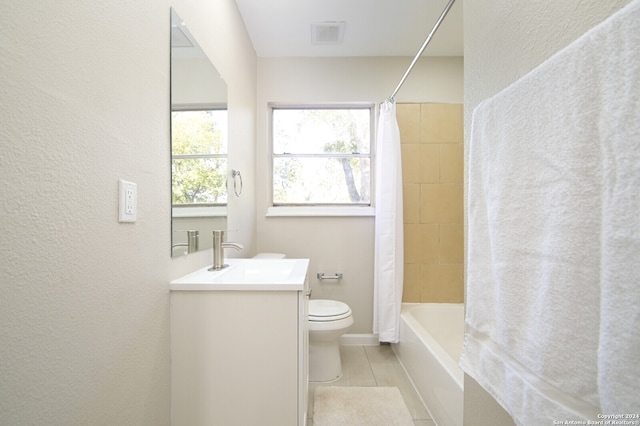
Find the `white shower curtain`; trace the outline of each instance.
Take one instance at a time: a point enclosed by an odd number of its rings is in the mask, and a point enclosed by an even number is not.
[[[375,203],[376,207],[375,220],[374,288],[374,319],[373,330],[378,336],[380,342],[398,343],[399,337],[399,323],[402,298],[404,263],[403,224],[402,172],[399,128],[396,118],[396,107],[394,102],[386,101],[380,105],[380,110],[378,126],[375,170],[376,180]]]

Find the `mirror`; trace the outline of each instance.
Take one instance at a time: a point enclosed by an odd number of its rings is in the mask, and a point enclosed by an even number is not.
[[[193,251],[212,248],[212,230],[217,229],[227,229],[227,177],[229,173],[227,157],[227,86],[214,66],[202,50],[176,11],[171,8],[171,87],[170,91],[171,113],[171,196],[172,203],[171,232],[171,257],[180,256]]]

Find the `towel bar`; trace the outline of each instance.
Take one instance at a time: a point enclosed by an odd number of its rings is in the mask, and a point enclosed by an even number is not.
[[[325,274],[321,272],[318,272],[317,274],[317,278],[320,280],[332,279],[335,280],[341,280],[343,276],[343,274],[341,273],[335,273],[335,275],[329,276],[325,276]]]

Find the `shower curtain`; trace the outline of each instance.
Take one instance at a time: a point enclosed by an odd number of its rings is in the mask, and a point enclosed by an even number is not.
[[[380,342],[398,343],[399,337],[399,323],[402,298],[404,265],[403,222],[402,173],[399,127],[396,118],[396,107],[394,101],[386,101],[380,105],[380,110],[377,135],[375,173],[376,181],[375,201],[376,205],[375,222],[374,281],[374,301],[373,330],[378,336]]]

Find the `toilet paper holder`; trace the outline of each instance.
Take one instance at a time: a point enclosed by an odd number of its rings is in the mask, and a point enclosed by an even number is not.
[[[321,272],[318,272],[317,275],[318,280],[325,280],[329,279],[336,280],[341,280],[343,276],[343,274],[341,273],[335,273],[334,275],[328,276]]]

